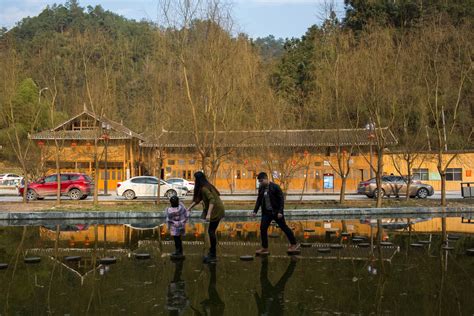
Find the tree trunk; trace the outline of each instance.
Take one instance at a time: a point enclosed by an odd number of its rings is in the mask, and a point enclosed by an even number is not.
[[[440,172],[441,180],[441,206],[447,206],[446,193],[446,173],[444,170]]]
[[[160,157],[158,160],[158,174],[157,179],[158,177],[157,195],[155,203],[158,207],[160,205],[161,193],[161,171],[163,163],[162,154],[160,151]]]
[[[340,194],[340,198],[339,202],[340,204],[344,204],[345,202],[345,193],[346,189],[347,177],[345,176],[343,176],[341,180],[342,180],[341,185]]]

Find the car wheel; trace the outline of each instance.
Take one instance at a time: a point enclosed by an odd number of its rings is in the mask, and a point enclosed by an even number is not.
[[[177,194],[177,192],[175,190],[171,189],[172,190],[168,190],[165,194],[165,197],[170,198],[173,196],[176,196]]]
[[[377,198],[379,194],[379,190],[377,189],[375,189],[374,192],[374,198]],[[385,195],[385,191],[382,189],[380,189],[380,193],[382,197],[382,199]]]
[[[32,189],[28,189],[26,195],[26,199],[30,201],[36,200],[38,197],[37,193],[33,190]]]
[[[123,195],[127,200],[132,200],[136,197],[135,192],[131,190],[128,190],[124,192]]]
[[[68,196],[73,200],[79,200],[83,195],[83,194],[80,189],[75,188],[73,189],[72,189],[68,192]]]
[[[420,188],[417,192],[417,197],[421,199],[426,199],[428,197],[429,193],[427,189],[425,188]]]

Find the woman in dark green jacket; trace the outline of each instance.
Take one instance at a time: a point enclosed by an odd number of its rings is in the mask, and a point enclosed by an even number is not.
[[[216,232],[219,223],[225,214],[224,204],[220,198],[220,193],[207,179],[203,172],[199,171],[194,174],[195,182],[193,201],[188,210],[190,212],[194,206],[198,204],[202,201],[204,204],[204,209],[203,214],[205,214],[205,218],[210,222],[208,230],[209,237],[211,246],[210,247],[209,254],[203,258],[204,263],[209,263],[217,261],[216,254],[216,247],[217,243]]]

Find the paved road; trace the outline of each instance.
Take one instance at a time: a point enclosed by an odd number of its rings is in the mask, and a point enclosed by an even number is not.
[[[328,201],[333,200],[339,200],[339,196],[336,194],[315,194],[313,195],[304,195],[302,199],[304,201],[313,201],[324,200]],[[228,201],[255,201],[256,197],[255,195],[223,195],[221,200]],[[99,196],[99,201],[126,201],[123,197],[119,197],[114,194],[113,195],[103,196]],[[21,202],[21,197],[8,195],[9,196],[0,196],[0,203],[5,202]],[[368,200],[367,196],[361,195],[357,195],[351,194],[346,196],[346,200]],[[447,199],[461,199],[462,197],[460,193],[450,192],[447,195]],[[289,201],[298,201],[302,198],[298,195],[288,195],[286,199]],[[432,196],[428,199],[440,199],[441,195],[439,193],[436,193]],[[193,198],[190,196],[186,196],[184,201],[189,201]],[[44,200],[55,200],[55,197],[48,197]],[[139,199],[137,200],[149,201],[154,199]],[[65,195],[62,199],[69,200]],[[88,197],[87,200],[92,200],[92,197]]]

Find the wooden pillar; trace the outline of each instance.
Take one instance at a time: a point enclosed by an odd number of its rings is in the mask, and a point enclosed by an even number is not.
[[[133,140],[130,140],[129,147],[130,151],[130,155],[131,173],[131,177],[134,177],[135,175],[135,167],[134,169],[135,163],[135,159],[133,149],[133,145],[132,147]]]
[[[127,160],[127,152],[126,143],[124,143],[122,147],[121,145],[123,152],[123,164],[122,177],[122,181],[125,181],[126,179]]]

